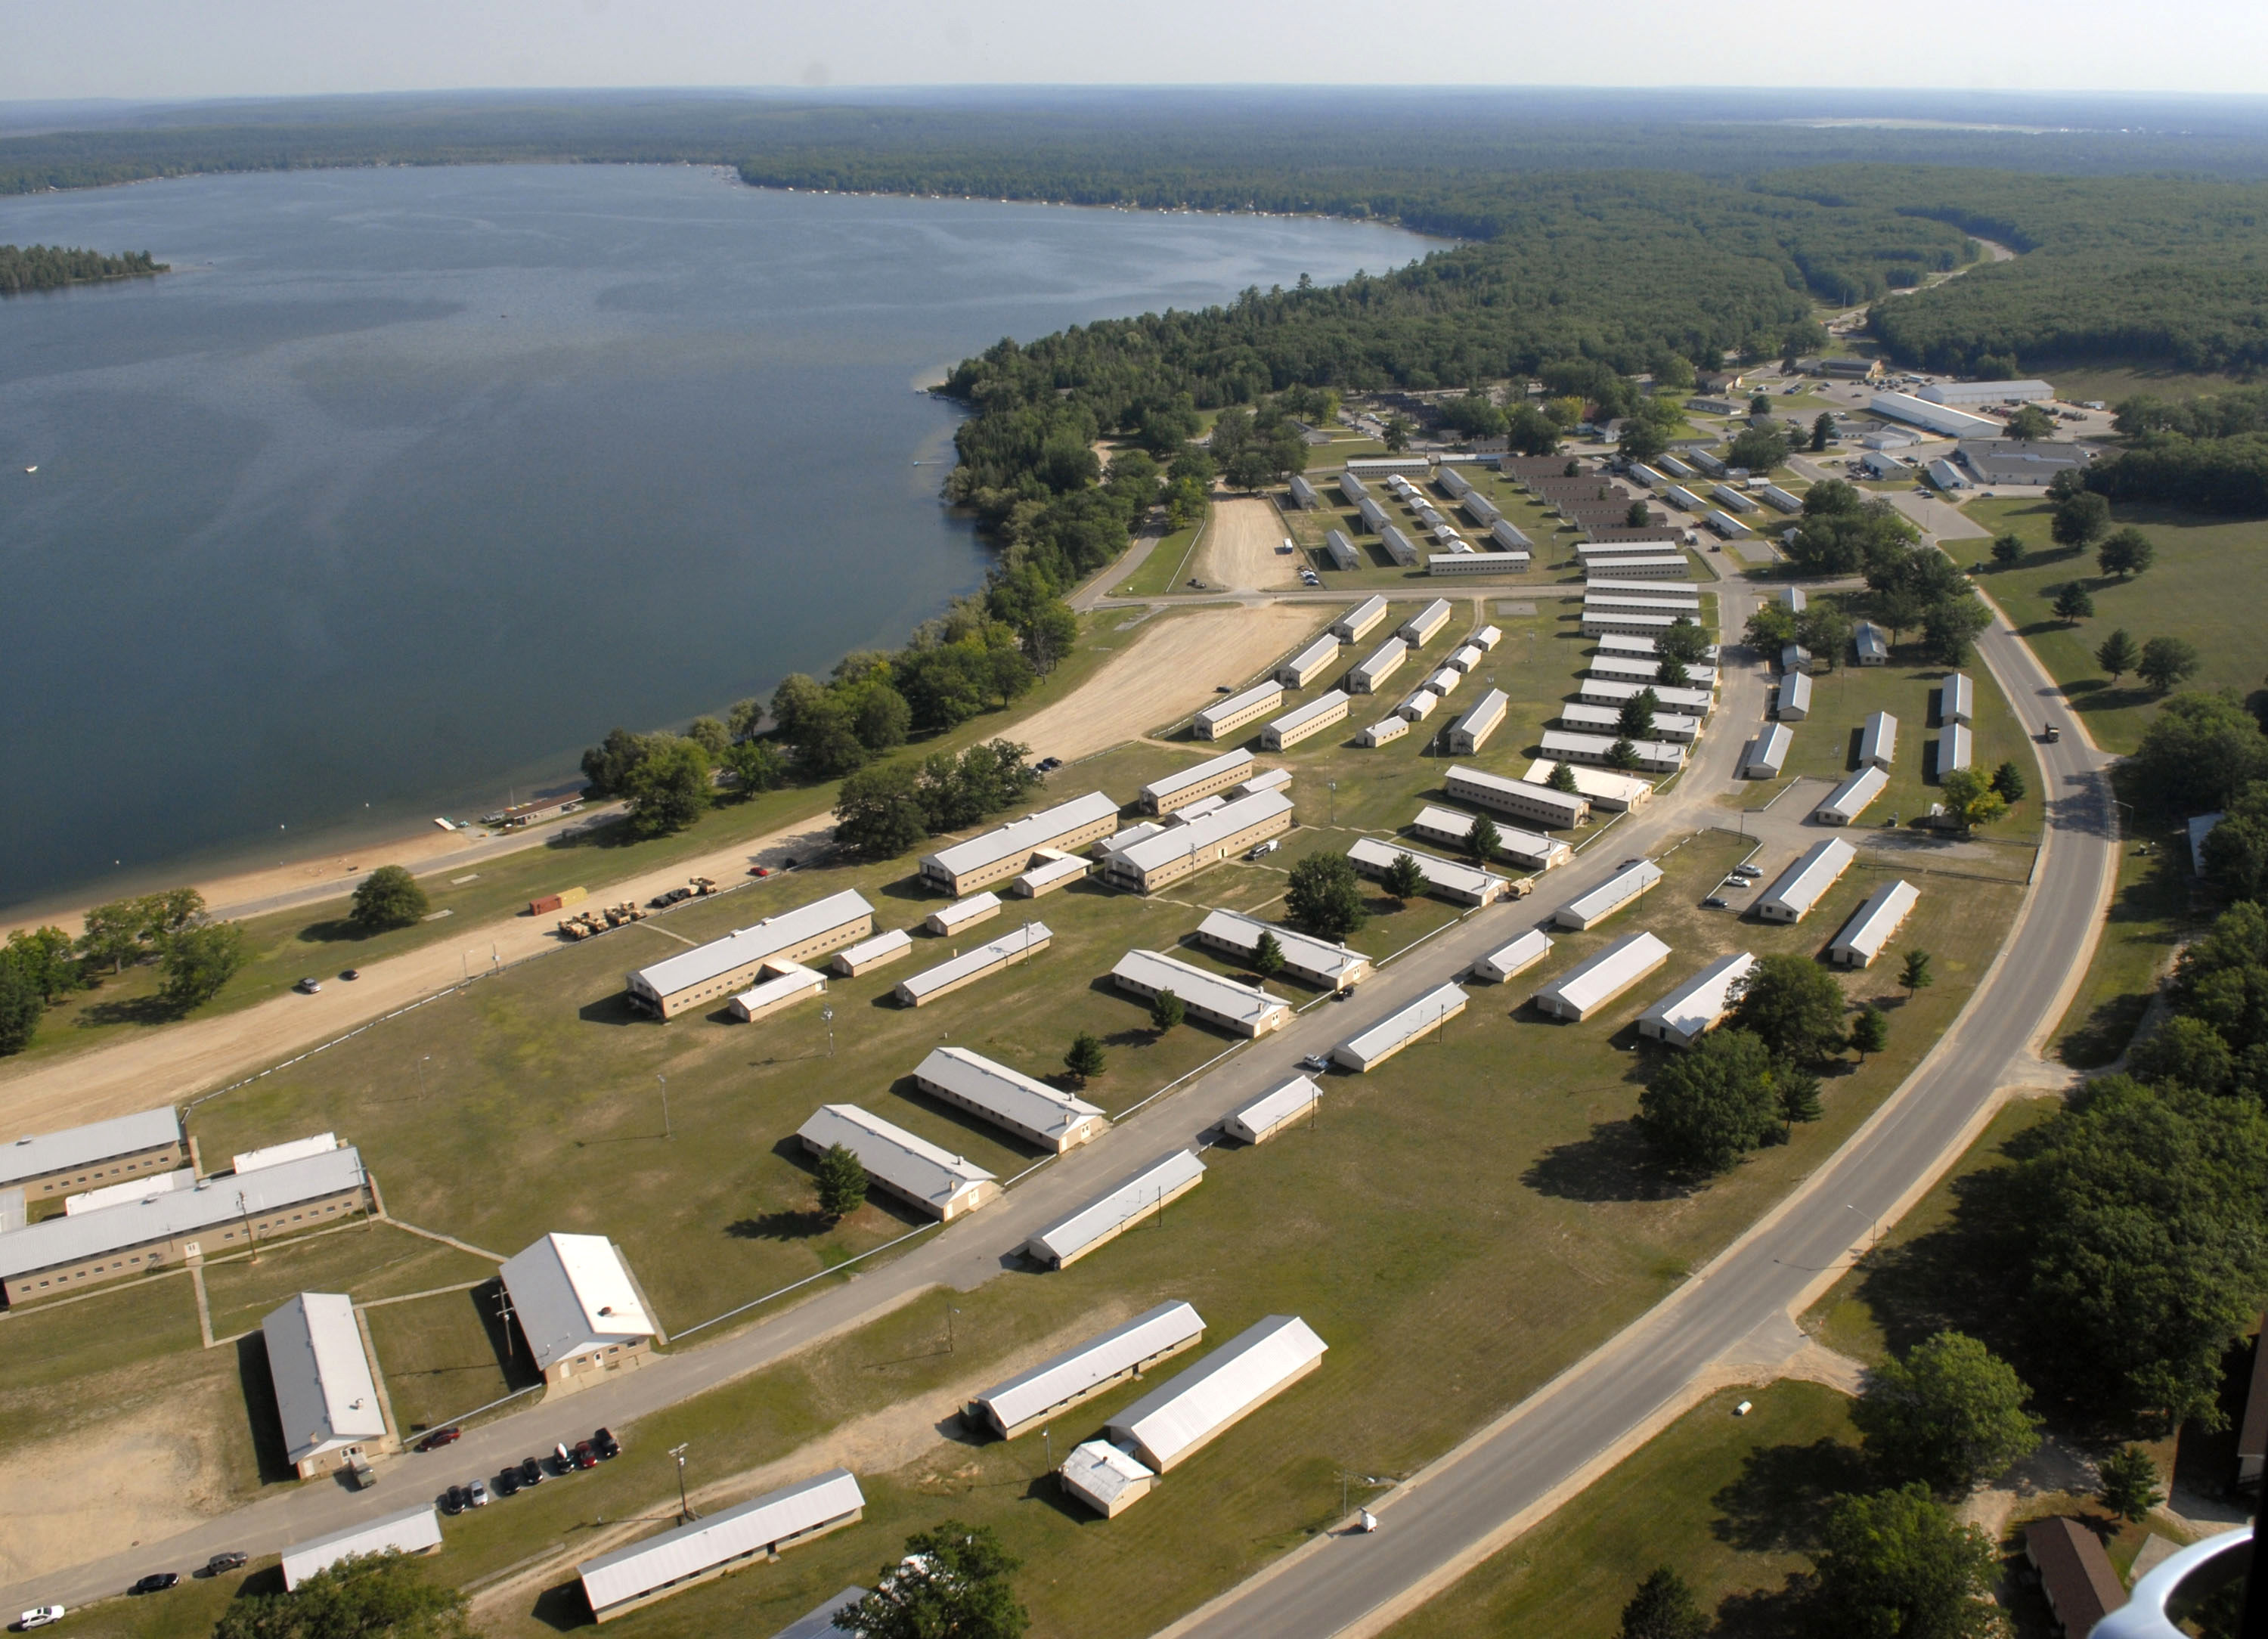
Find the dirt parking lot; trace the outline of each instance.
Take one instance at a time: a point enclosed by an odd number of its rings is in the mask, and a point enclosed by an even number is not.
[[[1288,534],[1272,502],[1251,498],[1217,500],[1190,572],[1210,587],[1225,587],[1233,591],[1292,588],[1299,584],[1297,570],[1305,559],[1299,553],[1279,554],[1278,549]]]

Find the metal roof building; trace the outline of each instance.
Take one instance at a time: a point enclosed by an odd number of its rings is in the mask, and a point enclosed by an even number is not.
[[[1445,792],[1453,798],[1555,829],[1573,828],[1590,818],[1590,800],[1579,794],[1562,793],[1541,783],[1507,778],[1454,764],[1444,775]]]
[[[1585,702],[1618,707],[1651,688],[1660,708],[1679,715],[1705,717],[1713,712],[1717,702],[1713,692],[1707,688],[1683,687],[1627,680],[1591,678],[1579,680],[1576,696]]]
[[[1132,1455],[1104,1440],[1093,1440],[1077,1445],[1057,1471],[1065,1491],[1108,1519],[1114,1518],[1146,1495],[1155,1483],[1156,1474]]]
[[[1328,1346],[1298,1317],[1270,1316],[1123,1411],[1107,1424],[1113,1439],[1161,1474],[1169,1470],[1317,1367]]]
[[[1675,456],[1666,454],[1657,459],[1657,464],[1663,472],[1675,477],[1690,479],[1697,476],[1697,470]]]
[[[1878,710],[1869,714],[1863,724],[1859,753],[1859,762],[1882,769],[1889,769],[1895,763],[1898,727],[1897,718],[1886,712]]]
[[[1940,694],[1940,719],[1944,724],[1972,724],[1975,713],[1975,691],[1973,680],[1962,672],[1948,673],[1941,680]]]
[[[1142,786],[1138,795],[1141,806],[1150,813],[1163,815],[1225,790],[1251,776],[1255,765],[1251,753],[1239,749],[1177,770]]]
[[[847,890],[768,918],[710,943],[625,974],[626,989],[633,1003],[665,1018],[729,997],[759,978],[764,964],[777,960],[801,963],[862,940],[873,931],[873,910],[862,895]]]
[[[1347,717],[1351,698],[1344,689],[1334,689],[1268,724],[1261,735],[1264,749],[1281,751],[1325,731]]]
[[[2039,379],[1934,383],[1922,386],[1913,396],[1935,405],[2048,403],[2055,399],[2053,386]]]
[[[378,1449],[389,1444],[374,1375],[349,1295],[304,1291],[264,1317],[261,1328],[287,1458],[303,1480],[330,1470],[366,1446]]]
[[[1101,1108],[961,1047],[941,1047],[932,1049],[914,1073],[914,1081],[924,1092],[971,1113],[1029,1143],[1061,1154],[1101,1135],[1109,1124]]]
[[[1312,1079],[1300,1075],[1228,1116],[1222,1123],[1222,1129],[1245,1144],[1258,1145],[1314,1111],[1320,1102],[1321,1090]]]
[[[1412,647],[1421,647],[1435,636],[1452,616],[1454,607],[1447,600],[1436,599],[1405,621],[1398,629],[1398,635],[1410,642]]]
[[[1587,573],[1584,603],[1585,610],[1625,608],[1645,613],[1660,612],[1697,617],[1699,591],[1689,581],[1666,572],[1670,567],[1665,560],[1645,558],[1590,566]],[[1658,568],[1665,572],[1656,575],[1645,572]],[[1682,570],[1684,562],[1679,558],[1676,564]]]
[[[1749,742],[1743,754],[1740,777],[1752,779],[1772,779],[1779,776],[1793,744],[1793,731],[1782,724],[1775,724],[1768,726]]]
[[[1941,731],[1939,742],[1936,772],[1940,778],[1951,772],[1967,770],[1971,768],[1973,754],[1972,735],[1969,728],[1958,723],[1946,724]]]
[[[1400,528],[1392,522],[1385,522],[1379,527],[1378,532],[1382,546],[1391,558],[1398,564],[1405,566],[1416,565],[1420,555],[1415,546]]]
[[[1548,730],[1540,735],[1539,749],[1543,755],[1557,761],[1611,766],[1615,746],[1622,743],[1617,736],[1588,734]],[[1660,775],[1675,773],[1684,765],[1685,754],[1682,746],[1661,741],[1629,742],[1641,771]]]
[[[1469,673],[1479,665],[1487,653],[1486,647],[1469,640],[1462,645],[1449,657],[1445,665],[1462,673]]]
[[[1388,602],[1383,596],[1374,595],[1363,600],[1334,622],[1329,629],[1342,643],[1350,643],[1359,642],[1376,628],[1388,612]]]
[[[1369,494],[1367,486],[1360,476],[1350,471],[1341,473],[1338,484],[1343,497],[1350,504],[1357,503]]]
[[[1399,857],[1409,856],[1417,864],[1430,893],[1459,904],[1484,907],[1501,897],[1511,885],[1507,878],[1465,864],[1440,857],[1370,837],[1359,838],[1347,850],[1347,857],[1362,874],[1382,879]]]
[[[0,1188],[24,1188],[28,1201],[105,1186],[140,1174],[166,1172],[186,1164],[188,1158],[179,1115],[169,1106],[46,1134],[25,1136],[0,1149]]]
[[[821,1606],[773,1635],[771,1639],[843,1639],[841,1630],[835,1626],[833,1619],[838,1612],[853,1608],[866,1597],[868,1590],[854,1584],[842,1591]]]
[[[1331,560],[1333,567],[1339,570],[1351,570],[1360,567],[1360,559],[1354,545],[1343,530],[1334,528],[1327,531],[1323,548]]]
[[[1853,631],[1853,646],[1859,664],[1865,665],[1886,665],[1890,658],[1890,645],[1886,633],[1873,621],[1862,620],[1856,623]]]
[[[578,1361],[592,1356],[592,1364],[651,1341],[658,1329],[618,1248],[603,1234],[549,1233],[505,1262],[499,1271],[512,1312],[533,1358],[549,1382],[571,1378]]]
[[[1358,1073],[1368,1073],[1447,1020],[1462,1013],[1469,999],[1462,989],[1452,982],[1439,987],[1336,1046],[1331,1053],[1335,1062]]]
[[[1631,462],[1627,468],[1627,474],[1632,481],[1648,488],[1659,487],[1665,481],[1662,474],[1653,467],[1643,463]]]
[[[1801,497],[1776,485],[1765,484],[1756,492],[1768,503],[1781,511],[1793,514],[1800,512],[1804,504]]]
[[[1403,718],[1413,724],[1426,719],[1440,705],[1442,695],[1422,685],[1403,701],[1395,709]]]
[[[1546,959],[1554,947],[1552,939],[1540,930],[1530,930],[1506,945],[1476,960],[1470,972],[1473,979],[1481,982],[1501,984]]]
[[[1293,776],[1290,768],[1278,767],[1263,770],[1241,783],[1232,789],[1229,798],[1233,799],[1279,790],[1292,783]]]
[[[1359,731],[1355,744],[1365,748],[1375,748],[1407,734],[1410,726],[1409,718],[1395,714]]]
[[[1888,775],[1879,768],[1868,766],[1849,775],[1815,809],[1812,818],[1818,824],[1847,826],[1854,823],[1888,785]]]
[[[1287,487],[1291,502],[1300,510],[1313,510],[1318,505],[1318,498],[1313,486],[1303,476],[1295,474],[1290,476]]]
[[[1191,1151],[1176,1150],[1116,1185],[1064,1220],[1033,1235],[1024,1245],[1027,1254],[1047,1268],[1064,1268],[1118,1236],[1137,1223],[1162,1212],[1164,1207],[1201,1183],[1206,1171],[1203,1162]],[[1002,1428],[1003,1435],[1011,1437],[1020,1430]]]
[[[1523,555],[1531,555],[1534,549],[1532,540],[1510,522],[1500,518],[1491,526],[1491,536],[1499,548],[1506,551]]]
[[[901,981],[893,990],[901,1005],[918,1008],[966,985],[1020,962],[1047,949],[1052,941],[1052,931],[1044,922],[1031,921],[1012,932],[1006,932],[990,942]]]
[[[997,916],[1003,909],[1003,902],[997,894],[988,891],[977,893],[938,908],[924,918],[923,926],[930,932],[941,937],[955,935],[968,927]]]
[[[1580,1022],[1612,1003],[1668,961],[1670,947],[1647,931],[1625,936],[1592,956],[1535,993],[1532,1000],[1540,1011],[1564,1020]]]
[[[1566,764],[1580,795],[1596,808],[1614,812],[1624,812],[1646,805],[1653,797],[1653,786],[1644,778],[1587,765]],[[1524,778],[1531,784],[1545,784],[1558,764],[1555,759],[1538,758],[1532,762]]]
[[[1591,677],[1649,685],[1657,685],[1662,662],[1649,657],[1601,651],[1590,657],[1587,671]],[[1689,687],[1712,688],[1719,679],[1716,667],[1705,665],[1688,665]],[[1615,635],[1602,635],[1602,642],[1613,641]]]
[[[1315,639],[1280,665],[1277,673],[1278,680],[1291,688],[1303,688],[1337,658],[1340,644],[1336,636],[1327,633]]]
[[[1668,613],[1654,614],[1623,611],[1593,610],[1587,607],[1583,614],[1580,630],[1585,636],[1598,636],[1611,634],[1642,636],[1658,636],[1674,624],[1675,616]]]
[[[1374,533],[1393,526],[1385,508],[1373,496],[1366,495],[1355,503],[1364,526]]]
[[[1639,1034],[1690,1050],[1733,1009],[1733,993],[1754,966],[1756,959],[1748,952],[1719,959],[1647,1010],[1638,1019]]]
[[[1054,850],[1048,850],[1042,856],[1043,861],[1015,878],[1011,892],[1020,897],[1037,898],[1086,877],[1092,871],[1092,862],[1077,856],[1065,854],[1046,858]]]
[[[1859,907],[1829,946],[1829,959],[1835,965],[1863,968],[1868,966],[1904,925],[1918,899],[1918,890],[1902,878],[1874,891]]]
[[[1114,966],[1111,977],[1118,989],[1146,1000],[1169,989],[1182,1001],[1189,1018],[1252,1040],[1288,1024],[1292,1012],[1287,1003],[1262,988],[1240,983],[1161,952],[1137,949],[1127,952]]]
[[[843,976],[856,976],[906,955],[912,948],[911,934],[903,930],[895,930],[862,942],[836,953],[830,965],[836,973]]]
[[[1569,845],[1538,833],[1498,826],[1497,853],[1528,870],[1544,871],[1570,863],[1572,854]],[[1427,804],[1413,820],[1410,829],[1427,840],[1450,846],[1469,846],[1475,816]]]
[[[852,1474],[838,1468],[662,1532],[631,1546],[579,1562],[576,1569],[594,1617],[600,1624],[742,1565],[860,1520],[865,1501]]]
[[[1595,887],[1558,909],[1553,919],[1560,927],[1585,931],[1631,904],[1661,883],[1664,872],[1649,859],[1640,859],[1619,871]]]
[[[873,1184],[945,1223],[988,1202],[999,1193],[997,1180],[990,1172],[856,1106],[824,1105],[798,1131],[799,1141],[815,1157],[839,1143],[858,1157]]]
[[[341,1144],[335,1133],[326,1132],[305,1138],[259,1148],[232,1156],[230,1171],[239,1177],[265,1168],[335,1150]]]
[[[1398,636],[1388,638],[1374,651],[1349,673],[1343,686],[1352,694],[1372,693],[1405,663],[1412,650],[1406,640]]]
[[[1791,923],[1803,920],[1855,859],[1855,849],[1840,839],[1826,839],[1815,844],[1785,870],[1754,906],[1756,914],[1768,920]]]
[[[1814,689],[1813,680],[1809,674],[1801,671],[1793,671],[1783,674],[1776,687],[1775,713],[1780,721],[1800,722],[1807,719],[1809,714]]]
[[[1621,714],[1617,708],[1578,702],[1564,703],[1557,719],[1565,728],[1575,732],[1603,735],[1611,738],[1618,736]],[[1689,745],[1697,740],[1704,724],[1699,717],[1665,709],[1654,712],[1653,718],[1654,734],[1664,741]]]
[[[1237,799],[1184,824],[1178,824],[1130,844],[1114,846],[1102,860],[1102,874],[1112,885],[1145,893],[1193,874],[1292,826],[1293,804],[1279,790],[1266,790]]]
[[[1712,487],[1712,495],[1731,511],[1739,514],[1753,513],[1761,510],[1757,502],[1750,498],[1747,494],[1727,484],[1720,483]]]
[[[1035,855],[1043,849],[1072,851],[1110,833],[1116,824],[1119,805],[1105,793],[1094,790],[922,857],[919,871],[925,885],[957,896],[1009,878],[1028,868]]]
[[[1495,551],[1474,551],[1460,544],[1447,553],[1429,555],[1425,560],[1428,577],[1475,576],[1516,573],[1528,567],[1528,556]]]
[[[1719,534],[1730,539],[1739,540],[1747,538],[1755,533],[1749,526],[1734,516],[1720,509],[1706,509],[1703,515],[1708,525]]]
[[[286,1591],[295,1591],[302,1583],[345,1558],[395,1551],[410,1555],[438,1551],[443,1543],[437,1509],[429,1503],[324,1538],[288,1547],[283,1552],[281,1569]]]
[[[1492,687],[1485,692],[1448,731],[1448,748],[1454,755],[1476,753],[1505,723],[1508,708],[1508,699],[1502,690]]]
[[[1272,678],[1227,697],[1197,713],[1193,720],[1195,731],[1199,739],[1215,739],[1278,709],[1286,694],[1281,682]]]
[[[1902,393],[1884,391],[1873,393],[1868,407],[1873,415],[1889,420],[1919,426],[1941,436],[1954,437],[1996,436],[2004,430],[1998,422]]]
[[[1219,909],[1210,912],[1195,932],[1197,943],[1248,961],[1255,956],[1263,936],[1272,936],[1284,959],[1284,972],[1320,988],[1344,990],[1373,975],[1371,959],[1350,947],[1285,927],[1276,926],[1234,910]]]

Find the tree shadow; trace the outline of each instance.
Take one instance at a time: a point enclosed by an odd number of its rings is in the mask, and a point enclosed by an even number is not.
[[[1816,1639],[1833,1629],[1822,1624],[1823,1613],[1817,1609],[1816,1579],[1811,1572],[1790,1571],[1779,1587],[1729,1592],[1719,1604],[1712,1639]]]
[[[85,1029],[115,1025],[150,1025],[175,1022],[193,1011],[159,995],[94,1002],[80,1011],[75,1027]]]
[[[905,901],[929,901],[932,908],[946,901],[937,889],[928,885],[917,874],[895,879],[869,892],[884,898]]]
[[[1992,1165],[1953,1180],[1954,1211],[1945,1225],[1904,1243],[1878,1247],[1861,1260],[1859,1295],[1868,1306],[1891,1349],[1901,1354],[1940,1331],[1954,1328],[1977,1338],[2005,1358],[2021,1362],[2029,1351],[2018,1321],[2023,1291],[2025,1225],[2012,1168]],[[2030,1136],[2019,1134],[2002,1151],[2013,1155]],[[2036,1385],[2041,1378],[2024,1370],[2026,1378]]]
[[[1632,1120],[1595,1123],[1588,1137],[1556,1146],[1541,1155],[1522,1175],[1522,1185],[1547,1196],[1588,1202],[1657,1201],[1690,1194],[1690,1186],[1660,1164]]]
[[[743,1240],[803,1240],[825,1232],[833,1222],[825,1213],[815,1210],[784,1210],[768,1213],[754,1217],[739,1219],[726,1225],[724,1232],[730,1238]]]
[[[1871,1481],[1862,1452],[1854,1445],[1823,1437],[1808,1445],[1785,1444],[1752,1448],[1737,1476],[1710,1500],[1719,1514],[1711,1527],[1716,1539],[1746,1553],[1812,1552],[1818,1547],[1829,1504],[1837,1495],[1866,1489]]]
[[[315,944],[358,943],[372,937],[372,932],[350,918],[340,917],[310,923],[302,928],[294,937],[297,943]]]

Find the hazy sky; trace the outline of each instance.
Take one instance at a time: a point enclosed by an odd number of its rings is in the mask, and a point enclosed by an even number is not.
[[[251,95],[476,87],[1015,84],[1281,83],[1902,86],[2268,92],[2268,6],[2258,0],[1914,0],[1909,4],[1838,9],[1808,0],[1747,0],[1736,6],[1697,6],[1690,0],[1494,0],[1405,10],[1375,0],[1151,0],[1138,7],[1052,0],[0,0],[0,99]]]

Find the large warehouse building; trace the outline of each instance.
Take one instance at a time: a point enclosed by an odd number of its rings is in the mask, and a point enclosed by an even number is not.
[[[861,1520],[865,1499],[852,1474],[839,1468],[702,1518],[615,1551],[578,1563],[577,1571],[594,1619],[601,1624],[678,1592]]]
[[[1199,1342],[1205,1322],[1187,1301],[1166,1302],[1123,1324],[1081,1342],[1021,1374],[980,1393],[974,1403],[986,1422],[1003,1438],[1012,1439]]]
[[[824,1105],[799,1129],[798,1137],[808,1152],[818,1157],[839,1143],[858,1157],[873,1184],[945,1223],[990,1202],[999,1192],[996,1177],[989,1172],[856,1106]]]
[[[554,1393],[591,1386],[608,1374],[637,1368],[648,1356],[659,1330],[618,1247],[603,1235],[552,1232],[506,1261],[499,1271],[512,1313],[531,1356]]]
[[[329,1473],[357,1459],[399,1449],[387,1427],[372,1362],[357,1323],[351,1297],[343,1294],[302,1292],[265,1317],[261,1329],[286,1457],[302,1480]]]
[[[801,964],[864,940],[873,932],[874,909],[862,895],[849,890],[791,910],[625,975],[628,997],[636,1005],[666,1020],[692,1009],[719,1005],[761,980],[766,965]]]
[[[1073,853],[1111,834],[1117,825],[1118,805],[1106,794],[1095,790],[920,858],[919,873],[924,885],[955,898],[1003,883],[1028,869],[1042,850]]]
[[[1328,1346],[1297,1316],[1270,1316],[1120,1413],[1107,1424],[1112,1440],[1161,1474],[1185,1460],[1249,1414],[1316,1369]]]
[[[915,1084],[932,1097],[968,1111],[1026,1143],[1060,1155],[1100,1136],[1110,1124],[1101,1107],[1054,1088],[965,1048],[947,1046],[932,1049],[914,1073]]]

